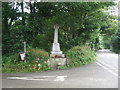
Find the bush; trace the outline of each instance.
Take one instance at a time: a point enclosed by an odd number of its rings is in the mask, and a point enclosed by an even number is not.
[[[112,51],[113,51],[119,54],[120,54],[120,46],[119,48],[120,42],[120,29],[112,38],[112,49],[111,47]]]
[[[5,73],[12,73],[27,72],[35,72],[48,70],[50,69],[47,64],[48,63],[46,63],[49,57],[49,55],[46,51],[39,49],[29,48],[27,49],[26,58],[27,63],[26,61],[26,63],[22,61],[18,61],[19,58],[19,54],[15,54],[8,57],[7,56],[3,56],[2,65],[3,69],[1,70]]]
[[[40,61],[38,60],[42,61],[47,60],[47,59],[49,56],[48,52],[45,51],[41,49],[33,48],[28,48],[27,51],[27,59],[31,61],[32,60],[36,60]]]
[[[81,45],[83,46],[78,46],[74,47],[66,52],[66,56],[69,57],[69,61],[70,59],[69,63],[69,67],[74,67],[78,66],[85,65],[94,61],[96,57],[95,52],[91,50],[92,49],[88,46],[85,46]]]

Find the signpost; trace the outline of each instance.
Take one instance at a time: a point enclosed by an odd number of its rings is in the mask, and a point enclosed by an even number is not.
[[[25,57],[24,58],[25,64],[26,62],[26,42],[24,40],[24,53]]]

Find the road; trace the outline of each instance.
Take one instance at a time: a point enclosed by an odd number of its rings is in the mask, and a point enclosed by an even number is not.
[[[97,60],[94,62],[88,65],[83,66],[75,68],[63,70],[58,70],[42,72],[33,73],[15,74],[6,74],[4,73],[2,77],[2,87],[5,88],[118,88],[118,54],[116,54],[108,50],[99,50],[97,53]]]

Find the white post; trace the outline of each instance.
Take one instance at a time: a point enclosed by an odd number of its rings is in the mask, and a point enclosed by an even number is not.
[[[24,57],[25,60],[25,64],[26,62],[26,42],[24,40],[24,49],[25,59]]]
[[[54,26],[55,31],[54,32],[54,43],[58,43],[58,27],[56,27]]]

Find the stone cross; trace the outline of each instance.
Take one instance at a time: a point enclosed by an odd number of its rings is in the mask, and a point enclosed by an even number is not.
[[[55,31],[54,29],[54,40],[51,53],[53,57],[55,55],[59,55],[63,56],[61,49],[60,51],[60,46],[58,42],[58,31],[59,27],[58,24],[55,24],[54,27]]]
[[[61,66],[67,65],[66,64],[66,59],[64,55],[60,49],[60,44],[58,42],[58,31],[59,27],[56,23],[56,25],[54,25],[54,30],[55,28],[54,33],[54,39],[52,49],[50,56],[50,58],[47,63],[48,63],[48,66],[50,67],[54,67],[57,68],[55,67],[59,68]]]

